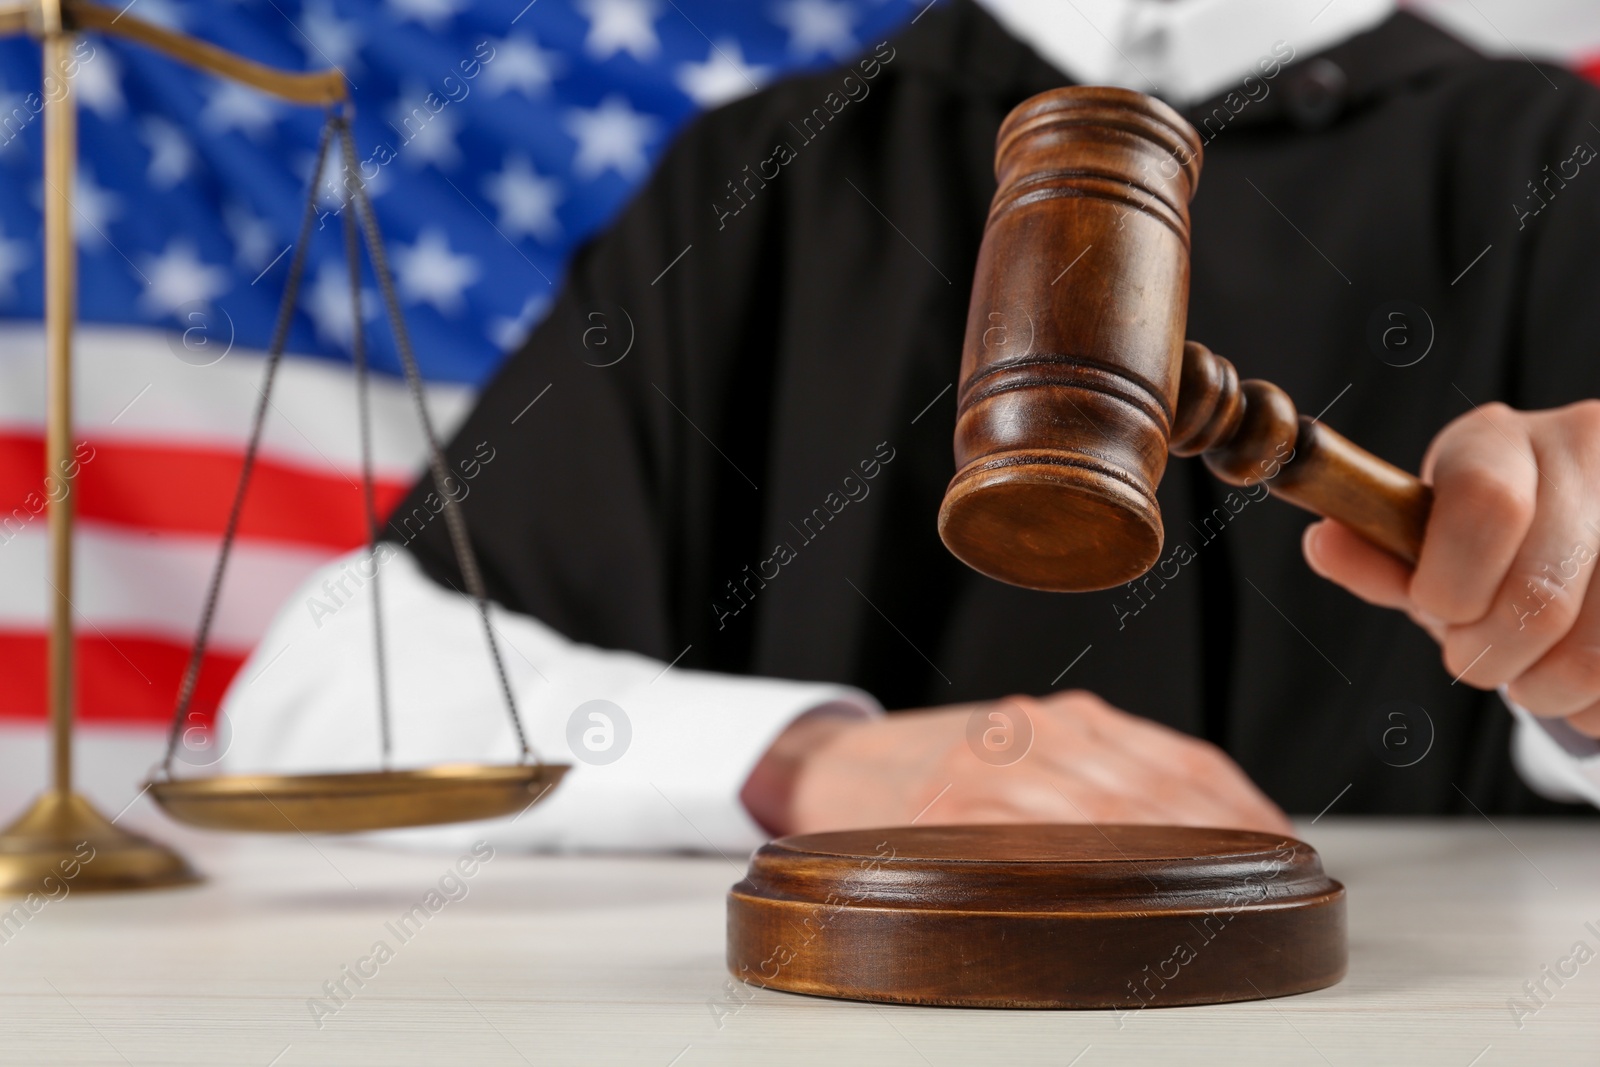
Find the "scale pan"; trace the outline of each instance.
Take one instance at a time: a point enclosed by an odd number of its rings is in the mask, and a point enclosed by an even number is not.
[[[344,833],[481,820],[512,814],[534,804],[558,784],[570,766],[565,764],[498,765],[458,763],[420,769],[302,775],[233,775],[149,783],[150,793],[173,820],[208,829],[241,832]]]

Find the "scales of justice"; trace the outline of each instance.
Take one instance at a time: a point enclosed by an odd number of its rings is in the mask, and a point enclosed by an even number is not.
[[[65,83],[77,34],[89,31],[127,39],[179,61],[294,104],[324,107],[326,116],[238,483],[190,658],[179,689],[166,755],[145,788],[170,817],[193,825],[223,831],[337,833],[484,819],[514,813],[543,798],[569,767],[542,762],[528,745],[488,617],[485,591],[458,506],[444,487],[448,472],[422,396],[421,382],[369,197],[357,172],[348,87],[341,71],[291,72],[265,66],[202,41],[85,0],[44,0],[0,9],[0,35],[30,34],[41,41],[43,57],[45,334],[47,366],[46,470],[60,478],[72,470],[72,358],[77,285],[72,193],[77,153],[75,93]],[[475,599],[487,646],[486,669],[495,669],[522,756],[513,764],[449,764],[419,769],[392,769],[379,587],[373,580],[379,704],[377,712],[384,766],[370,772],[296,775],[236,775],[180,779],[172,773],[181,742],[204,723],[190,709],[206,642],[270,403],[273,380],[285,346],[316,216],[317,187],[335,139],[344,162],[341,210],[356,329],[353,341],[369,551],[375,550],[379,520],[374,507],[366,365],[359,294],[362,244],[383,294],[388,320],[428,446],[430,471],[445,500],[444,518],[470,595]],[[48,695],[53,757],[50,787],[0,834],[0,893],[28,893],[50,876],[67,877],[75,890],[137,889],[193,883],[200,877],[176,850],[116,826],[73,788],[72,748],[76,680],[72,629],[74,483],[65,477],[66,492],[49,504],[51,620],[48,645]]]

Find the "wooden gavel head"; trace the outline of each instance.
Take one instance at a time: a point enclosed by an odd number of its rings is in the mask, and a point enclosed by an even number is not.
[[[1156,490],[1169,454],[1200,454],[1218,476],[1237,486],[1266,481],[1273,493],[1321,514],[1335,516],[1402,558],[1414,561],[1431,498],[1425,486],[1319,424],[1301,418],[1283,391],[1263,381],[1240,382],[1231,364],[1185,338],[1189,281],[1190,201],[1198,185],[1203,148],[1193,128],[1169,106],[1137,92],[1108,87],[1071,87],[1046,92],[1019,105],[1000,127],[995,164],[998,182],[976,268],[963,351],[954,442],[957,471],[939,509],[939,530],[948,549],[974,569],[1011,584],[1052,591],[1100,590],[1134,579],[1156,563],[1164,541]]]

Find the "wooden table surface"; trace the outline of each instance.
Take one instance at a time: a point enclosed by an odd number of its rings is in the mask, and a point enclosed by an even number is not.
[[[435,900],[438,910],[402,929],[394,924],[449,872],[457,854],[404,852],[303,837],[230,837],[184,832],[139,802],[123,820],[181,847],[210,880],[196,888],[109,896],[76,894],[49,904],[0,942],[0,1063],[9,1064],[610,1064],[686,1067],[702,1064],[1028,1064],[1431,1065],[1470,1066],[1600,1064],[1600,961],[1577,963],[1575,943],[1600,953],[1600,825],[1508,820],[1414,821],[1325,818],[1300,830],[1350,892],[1350,975],[1335,988],[1278,1001],[1112,1014],[907,1008],[829,1001],[731,985],[723,970],[723,892],[742,872],[723,858],[538,857],[500,852]],[[1507,1003],[1541,979],[1550,994],[1517,1019]],[[352,994],[341,1004],[326,997],[323,984],[343,979]],[[371,975],[359,989],[343,972],[359,967]],[[392,959],[371,956],[379,940],[392,948]]]

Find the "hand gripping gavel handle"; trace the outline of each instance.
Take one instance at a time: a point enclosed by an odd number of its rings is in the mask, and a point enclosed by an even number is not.
[[[1298,415],[1294,403],[1281,388],[1257,379],[1240,381],[1233,365],[1194,341],[1185,343],[1170,452],[1179,456],[1200,455],[1215,475],[1227,483],[1246,487],[1264,482],[1272,494],[1321,516],[1337,520],[1411,565],[1417,562],[1432,501],[1431,489],[1416,477],[1367,452],[1320,422]]]

